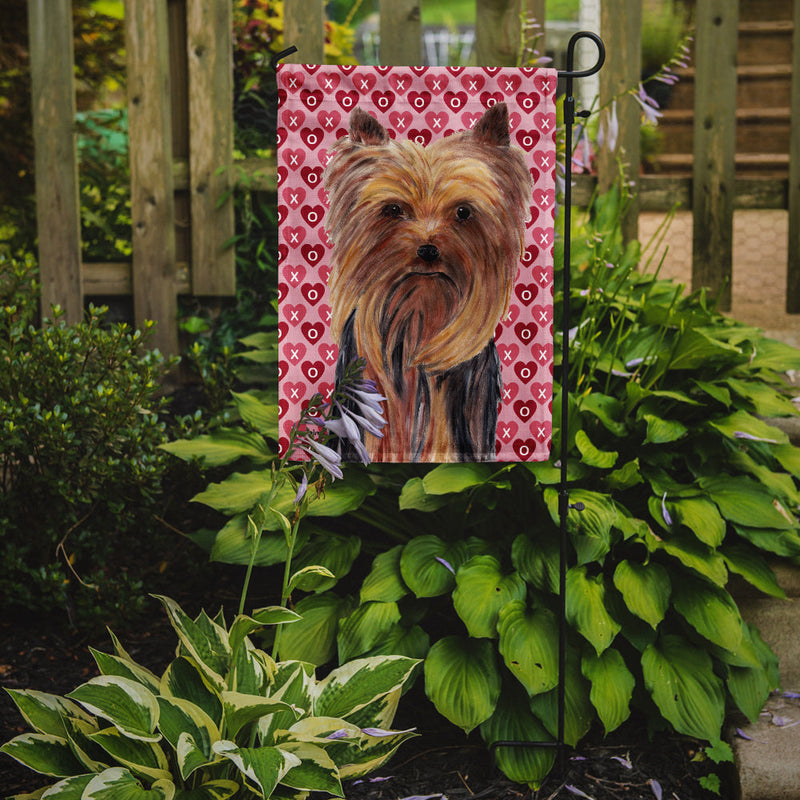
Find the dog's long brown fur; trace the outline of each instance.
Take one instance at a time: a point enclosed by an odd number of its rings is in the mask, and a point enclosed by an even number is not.
[[[373,460],[493,460],[500,374],[493,338],[497,322],[506,315],[523,246],[531,192],[531,178],[522,152],[510,144],[507,107],[501,102],[487,110],[471,130],[447,136],[424,147],[412,141],[393,140],[377,119],[358,108],[351,113],[349,135],[337,142],[322,180],[331,200],[325,226],[334,245],[329,284],[332,310],[331,333],[340,346],[340,363],[360,355],[367,360],[365,375],[375,380],[386,398],[387,424],[383,440],[367,435],[367,447]]]

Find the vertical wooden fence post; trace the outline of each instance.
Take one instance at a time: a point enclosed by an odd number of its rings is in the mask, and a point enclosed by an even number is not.
[[[800,313],[800,3],[794,2],[793,58],[791,96],[790,165],[788,206],[789,210],[789,227],[787,281],[786,312],[793,314]]]
[[[286,63],[320,64],[324,63],[324,23],[325,19],[324,6],[324,0],[288,0],[284,5],[284,40],[286,48],[293,44],[299,51],[285,59]]]
[[[736,57],[738,33],[738,0],[698,0],[696,7],[696,65],[694,125],[693,206],[693,245],[692,288],[709,287],[715,295],[719,294],[721,310],[730,310],[733,248],[733,211],[735,196],[735,147],[737,78]]]
[[[524,0],[525,25],[530,21],[535,21],[540,27],[535,30],[539,35],[536,46],[539,56],[544,57],[546,54],[546,5],[545,0]]]
[[[623,238],[627,241],[638,238],[638,219],[640,207],[639,188],[641,106],[627,91],[637,86],[641,78],[641,46],[642,4],[637,0],[607,0],[601,4],[601,32],[608,56],[604,68],[600,73],[600,90],[599,103],[602,108],[617,98],[615,104],[618,123],[617,142],[609,142],[609,125],[612,107],[605,109],[600,120],[606,133],[605,142],[598,155],[598,178],[600,192],[609,190],[619,175],[618,162],[623,162],[624,180],[632,184],[634,195],[626,216],[622,220]]]
[[[131,207],[133,227],[133,261],[132,270],[135,320],[138,325],[147,319],[158,321],[153,343],[162,353],[173,354],[178,351],[176,296],[175,218],[172,165],[172,131],[170,111],[170,78],[169,74],[167,9],[165,0],[127,0],[125,19],[127,61],[131,186]]]
[[[235,251],[227,242],[234,235],[233,177],[231,173],[233,158],[233,74],[232,51],[232,6],[230,0],[189,0],[187,7],[187,49],[189,66],[190,178],[192,228],[192,292],[196,295],[235,295]]]
[[[521,0],[476,0],[476,57],[478,66],[517,66],[521,35],[520,24]]]
[[[422,36],[420,0],[379,0],[379,29],[380,37],[379,60],[382,65],[419,65],[422,61]]]
[[[76,139],[74,125],[75,115],[73,33],[71,0],[29,0],[29,40],[32,89],[33,132],[35,144],[35,181],[42,316],[50,316],[50,305],[59,304],[64,310],[64,320],[70,324],[80,321],[83,315],[83,304],[81,270],[80,214]]]

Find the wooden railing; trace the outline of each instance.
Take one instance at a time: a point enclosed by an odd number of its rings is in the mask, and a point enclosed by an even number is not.
[[[81,317],[85,295],[133,295],[136,322],[150,318],[158,321],[156,345],[165,352],[177,352],[176,295],[220,296],[234,293],[234,252],[226,243],[233,235],[233,207],[230,195],[238,176],[245,175],[250,190],[275,191],[275,160],[248,160],[233,167],[231,0],[126,0],[126,17],[133,237],[132,263],[81,264],[77,159],[75,149],[70,0],[29,0],[40,263],[44,309],[58,302],[71,322]],[[639,210],[668,210],[678,203],[694,212],[693,284],[723,291],[723,308],[730,303],[734,208],[789,209],[789,252],[786,308],[791,313],[800,313],[800,3],[794,3],[791,168],[788,179],[735,179],[733,134],[736,120],[736,46],[738,3],[731,0],[696,0],[694,167],[692,178],[645,176],[628,166],[627,177],[637,188],[637,199],[625,223],[628,238],[636,235]],[[640,81],[641,0],[602,0],[601,32],[609,55],[600,76],[600,105]],[[513,65],[518,57],[520,13],[543,19],[545,0],[476,0],[476,57],[478,65]],[[414,65],[422,62],[420,0],[380,0],[381,63]],[[598,177],[579,176],[573,198],[578,203],[587,202],[597,182],[603,189],[618,175],[618,161],[639,165],[639,108],[631,96],[622,96],[618,104],[620,134],[614,150],[599,153]],[[285,41],[299,47],[295,60],[316,64],[323,60],[324,0],[285,0]]]

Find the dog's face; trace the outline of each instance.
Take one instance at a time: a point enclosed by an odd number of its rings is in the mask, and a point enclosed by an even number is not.
[[[531,193],[531,179],[522,152],[510,145],[506,104],[498,104],[486,111],[472,130],[445,137],[424,147],[414,142],[393,140],[374,117],[357,108],[351,115],[349,136],[337,142],[322,180],[331,200],[326,226],[334,246],[330,285],[333,336],[338,337],[344,323],[355,309],[356,334],[368,362],[376,364],[401,348],[406,367],[423,367],[430,373],[442,372],[473,357],[485,347],[507,308],[522,249]]]

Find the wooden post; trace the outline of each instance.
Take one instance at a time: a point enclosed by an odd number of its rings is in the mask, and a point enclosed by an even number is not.
[[[195,295],[235,295],[235,251],[227,242],[234,236],[234,210],[232,193],[233,127],[232,6],[230,0],[189,0],[187,7],[187,49],[189,66],[190,170],[192,237],[191,261],[192,291]]]
[[[536,49],[540,57],[546,56],[546,5],[545,0],[525,0],[525,26],[534,21],[539,27],[533,30],[533,33],[538,33],[538,37],[536,41]]]
[[[418,65],[422,63],[422,32],[420,6],[420,0],[379,0],[379,29],[380,37],[379,60],[382,65]]]
[[[286,47],[293,45],[298,48],[298,52],[284,59],[284,63],[324,64],[324,23],[325,19],[324,6],[324,0],[285,0],[284,5],[284,42]]]
[[[738,3],[727,0],[698,0],[696,8],[694,143],[693,192],[693,245],[692,288],[708,287],[715,296],[720,295],[720,310],[729,310],[731,306],[732,258],[733,254],[733,212],[735,196],[735,148],[737,79],[736,58],[738,31]]]
[[[516,66],[519,58],[521,35],[520,15],[522,7],[521,0],[476,0],[476,57],[478,66]]]
[[[788,196],[789,224],[786,311],[792,314],[800,313],[800,3],[794,2],[793,60],[791,94],[791,120],[789,188]]]
[[[32,90],[33,131],[35,147],[35,179],[42,317],[51,316],[50,305],[60,305],[64,310],[64,319],[69,324],[78,323],[83,318],[83,299],[81,277],[80,212],[76,138],[74,125],[75,115],[73,32],[71,0],[29,0],[29,42]]]
[[[598,155],[599,188],[601,192],[608,191],[620,175],[619,164],[623,164],[623,180],[632,185],[633,197],[622,223],[623,239],[628,241],[638,238],[639,195],[641,106],[628,92],[638,86],[641,78],[641,48],[642,4],[637,0],[606,0],[601,6],[601,31],[607,54],[606,64],[599,74],[600,82],[599,104],[603,109],[600,123],[605,133],[605,142]],[[615,107],[618,124],[617,141],[610,141],[611,116]]]
[[[158,322],[152,344],[167,355],[178,352],[176,296],[175,217],[172,168],[172,130],[169,101],[170,97],[167,9],[164,0],[127,0],[125,20],[127,61],[131,184],[131,205],[133,228],[133,267],[134,313],[137,325],[148,319]]]

